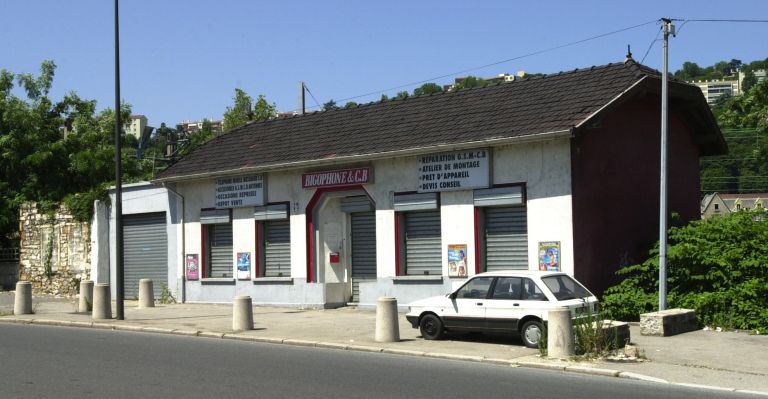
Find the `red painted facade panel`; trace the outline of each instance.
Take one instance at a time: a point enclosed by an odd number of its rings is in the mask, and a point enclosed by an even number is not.
[[[571,145],[572,161],[573,208],[575,277],[600,296],[607,287],[619,282],[614,272],[621,266],[641,262],[647,258],[649,249],[659,238],[660,151],[660,96],[648,95],[633,100],[608,113],[598,125],[578,132]],[[685,222],[699,217],[699,150],[693,139],[693,133],[672,109],[669,116],[668,196],[668,210],[680,215],[681,221]],[[671,217],[668,224],[675,224]]]

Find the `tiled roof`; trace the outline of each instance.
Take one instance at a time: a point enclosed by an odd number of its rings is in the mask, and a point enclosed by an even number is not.
[[[520,138],[525,136],[570,130],[577,126],[646,76],[659,77],[659,72],[629,60],[623,63],[616,63],[517,81],[445,93],[376,102],[355,107],[249,123],[213,139],[159,174],[157,180],[174,180],[219,174],[240,173],[295,163],[319,162],[330,159],[361,157],[426,148]]]

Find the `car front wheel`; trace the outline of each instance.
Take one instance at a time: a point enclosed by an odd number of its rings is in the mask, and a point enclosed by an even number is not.
[[[419,326],[420,326],[420,331],[423,338],[429,340],[437,340],[442,338],[444,334],[444,327],[442,322],[439,317],[433,314],[426,314],[421,318]]]
[[[531,320],[526,322],[523,326],[521,330],[521,336],[522,340],[526,347],[533,348],[538,348],[539,343],[543,332],[543,327],[541,322],[536,320]]]

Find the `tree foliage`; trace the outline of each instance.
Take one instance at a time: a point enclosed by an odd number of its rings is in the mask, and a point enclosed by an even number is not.
[[[226,109],[223,120],[223,129],[225,132],[252,121],[266,120],[277,115],[276,105],[268,103],[266,99],[263,95],[259,95],[255,102],[246,92],[239,88],[235,88],[234,105]]]
[[[114,110],[107,109],[96,113],[96,101],[82,99],[74,93],[67,94],[59,101],[55,102],[47,96],[53,84],[56,66],[53,61],[44,61],[38,76],[26,73],[18,74],[0,69],[0,193],[0,245],[9,245],[18,229],[18,214],[20,203],[33,200],[47,209],[54,209],[57,203],[63,203],[84,211],[74,215],[80,219],[89,219],[92,208],[92,198],[105,198],[106,188],[115,181]],[[124,181],[135,181],[144,177],[144,164],[136,159],[136,150],[125,144],[122,154],[122,168]],[[24,99],[13,93],[15,79],[26,95]],[[121,110],[122,120],[127,122],[131,107],[123,105]],[[90,197],[90,205],[78,206],[84,197]],[[123,133],[123,144],[127,143]]]
[[[701,163],[701,173],[702,191],[711,192],[768,192],[768,156],[768,79],[755,85],[745,94],[727,99],[723,105],[713,109],[728,144],[729,153],[723,156],[704,158]]]
[[[421,86],[415,89],[414,88],[413,96],[427,95],[441,93],[443,89],[440,85],[433,83],[426,83]]]
[[[742,211],[725,216],[693,221],[688,226],[670,228],[667,263],[668,307],[695,308],[699,321],[706,325],[742,329],[768,330],[768,245],[768,215],[762,211]],[[619,285],[609,288],[602,302],[604,309],[610,317],[622,320],[638,320],[639,314],[658,310],[658,244],[649,254],[649,258],[643,263],[622,268],[617,273],[625,278]]]

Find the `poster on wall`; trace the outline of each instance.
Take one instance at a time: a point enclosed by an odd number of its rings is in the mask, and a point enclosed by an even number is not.
[[[538,246],[539,250],[539,270],[544,271],[560,271],[560,241],[551,241],[549,242],[539,242]]]
[[[448,269],[450,277],[467,277],[467,244],[456,244],[452,245],[448,244]]]
[[[250,265],[251,261],[250,258],[251,252],[237,252],[237,278],[242,280],[243,279],[250,279]]]
[[[186,276],[187,280],[199,280],[199,263],[197,254],[188,254],[185,259],[186,269]]]

